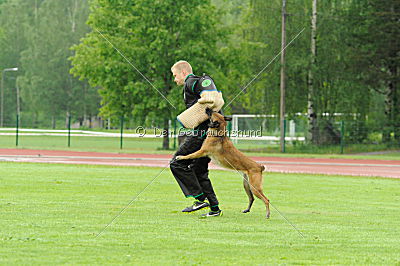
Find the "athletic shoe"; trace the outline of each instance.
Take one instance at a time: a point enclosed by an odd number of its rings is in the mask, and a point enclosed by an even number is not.
[[[215,217],[222,216],[222,210],[217,210],[219,211],[210,211],[209,213],[203,214],[198,218],[204,218]]]
[[[192,206],[187,207],[181,211],[184,212],[191,212],[196,211],[202,209],[206,207],[209,207],[209,203],[205,202],[197,201],[195,201]]]

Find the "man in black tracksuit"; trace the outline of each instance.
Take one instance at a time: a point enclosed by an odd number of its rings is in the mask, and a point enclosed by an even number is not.
[[[209,121],[207,120],[196,127],[191,135],[187,136],[183,144],[181,145],[171,161],[170,168],[182,191],[186,197],[192,197],[196,200],[193,205],[182,210],[182,212],[192,212],[207,207],[211,208],[210,212],[201,216],[202,218],[213,217],[222,215],[222,211],[218,207],[218,201],[209,178],[208,177],[208,165],[210,158],[206,157],[190,160],[174,160],[177,155],[188,155],[200,149],[206,137]],[[212,80],[206,82],[198,85],[200,77],[196,76],[192,73],[192,69],[189,63],[185,61],[178,61],[171,69],[175,79],[174,81],[179,85],[184,85],[183,90],[183,95],[186,107],[189,108],[197,102],[200,98],[200,94],[202,90],[202,84],[213,84]],[[206,198],[209,203],[205,202]]]

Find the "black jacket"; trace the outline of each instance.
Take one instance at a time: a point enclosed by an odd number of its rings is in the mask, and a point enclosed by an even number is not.
[[[183,90],[183,95],[185,103],[187,109],[191,107],[193,105],[200,99],[200,95],[204,90],[211,91],[217,90],[215,85],[211,77],[207,76],[200,77],[193,74],[189,74],[185,79],[185,84]]]
[[[185,84],[183,88],[183,95],[185,103],[187,109],[193,105],[200,99],[200,95],[202,91],[206,90],[210,91],[217,90],[215,85],[213,81],[210,77],[206,76],[201,77],[193,74],[189,74],[185,79]],[[207,131],[209,122],[210,121],[206,120],[197,127],[195,128],[195,132],[197,132],[197,136],[203,139],[207,138],[206,137],[205,132]]]

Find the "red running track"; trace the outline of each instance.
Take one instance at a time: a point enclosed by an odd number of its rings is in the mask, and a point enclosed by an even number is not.
[[[340,175],[365,176],[370,176],[396,178],[400,178],[400,160],[381,160],[339,159],[305,158],[262,157],[250,157],[265,166],[269,172],[294,173],[306,173],[317,174]],[[162,167],[167,167],[172,155],[158,154],[124,154],[110,153],[88,152],[62,151],[42,150],[12,149],[0,149],[0,161],[47,163],[80,164],[110,165],[119,166],[139,166]],[[211,163],[210,169],[223,169]]]

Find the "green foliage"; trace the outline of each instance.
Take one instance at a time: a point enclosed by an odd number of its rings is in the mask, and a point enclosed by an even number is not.
[[[167,127],[167,123],[184,109],[181,88],[173,83],[170,66],[178,60],[187,60],[192,64],[195,74],[208,73],[215,79],[218,88],[223,91],[226,104],[224,113],[279,114],[280,65],[278,53],[281,49],[281,0],[219,0],[195,1],[103,0],[81,1],[1,0],[0,5],[0,69],[18,66],[19,72],[7,72],[5,79],[5,117],[8,125],[14,119],[16,107],[15,89],[18,84],[21,90],[23,121],[29,121],[33,125],[40,125],[45,120],[62,120],[67,112],[80,120],[97,114],[101,104],[101,116],[117,120],[122,115],[147,126]],[[287,43],[304,28],[303,32],[286,50],[286,110],[289,116],[307,112],[308,74],[312,70],[314,89],[313,99],[319,125],[345,120],[357,120],[359,126],[350,137],[361,143],[367,141],[369,133],[374,132],[388,143],[400,143],[400,133],[399,46],[400,1],[390,0],[382,4],[379,0],[358,1],[342,0],[318,1],[317,14],[317,48],[316,63],[311,66],[310,35],[312,0],[300,0],[287,2]],[[98,30],[130,61],[131,65],[100,35]],[[149,84],[135,68],[145,75],[153,85]],[[359,134],[360,130],[366,132],[365,128],[372,132]],[[260,76],[252,80],[261,71]]]
[[[115,117],[123,115],[129,115],[140,121],[161,125],[167,119],[171,119],[184,109],[181,88],[174,85],[170,68],[178,60],[188,60],[192,65],[195,73],[200,74],[204,72],[214,76],[217,81],[222,74],[217,64],[219,55],[216,42],[223,37],[223,31],[218,28],[218,18],[216,8],[207,1],[123,1],[98,1],[91,2],[91,12],[88,22],[93,31],[86,35],[81,44],[74,46],[75,54],[71,59],[73,66],[71,73],[89,81],[90,85],[101,87],[102,104],[101,113],[104,117]],[[141,72],[154,86],[150,85],[135,68]],[[125,60],[131,61],[132,66]],[[107,40],[111,42],[115,50]]]
[[[358,12],[348,13],[348,23],[353,27],[354,41],[351,45],[354,49],[352,51],[351,64],[355,71],[355,75],[361,83],[375,94],[379,93],[384,95],[385,118],[378,121],[377,126],[383,127],[383,140],[390,143],[392,132],[394,133],[394,141],[400,146],[400,93],[398,87],[400,76],[398,69],[400,64],[400,59],[399,50],[400,42],[398,37],[400,34],[400,2],[393,0],[387,1],[383,5],[381,1],[370,0],[358,3],[352,3],[352,9]]]
[[[25,125],[36,126],[44,120],[56,119],[69,113],[76,117],[83,117],[97,114],[99,100],[95,89],[90,89],[88,85],[73,78],[69,73],[70,65],[67,58],[73,54],[69,49],[72,44],[77,43],[82,36],[87,32],[88,28],[85,24],[88,13],[88,6],[86,1],[71,0],[65,1],[19,0],[9,0],[1,5],[0,21],[3,26],[4,37],[0,39],[0,67],[2,68],[18,66],[19,70],[14,76],[18,76],[17,81],[8,73],[5,85],[5,113],[6,121],[10,121],[11,117],[15,117],[15,87],[19,85],[21,93],[21,104],[22,114]]]
[[[279,113],[279,99],[280,69],[279,56],[277,56],[281,49],[280,44],[281,42],[280,1],[250,1],[248,7],[243,11],[242,22],[241,26],[237,28],[236,35],[240,37],[240,41],[230,48],[233,56],[229,66],[230,72],[235,82],[231,84],[232,90],[232,94],[228,95],[231,101],[243,88],[243,92],[232,102],[232,106],[229,107],[233,113],[244,113],[275,114]],[[306,32],[302,34],[287,50],[288,79],[287,110],[290,113],[300,112],[304,108],[305,97],[304,90],[306,73],[304,67],[307,63],[306,59],[308,51],[303,50]],[[305,26],[305,22],[295,15],[289,22],[288,27],[288,42]],[[253,78],[260,72],[262,73],[253,80]]]
[[[286,49],[286,74],[287,78],[286,95],[286,110],[289,115],[307,112],[308,72],[311,68],[314,74],[314,103],[318,118],[318,124],[322,125],[337,120],[333,113],[342,113],[341,119],[352,119],[356,113],[359,124],[369,125],[375,121],[367,118],[383,117],[376,114],[385,111],[376,104],[383,101],[377,95],[376,91],[381,91],[391,95],[385,100],[387,119],[379,119],[374,126],[388,124],[383,121],[393,121],[388,125],[391,130],[399,128],[398,119],[400,106],[397,93],[389,93],[386,88],[390,82],[393,92],[398,82],[398,72],[393,71],[398,64],[399,9],[397,0],[383,5],[378,1],[368,1],[360,2],[337,0],[335,1],[318,1],[317,14],[317,54],[315,66],[310,65],[310,49],[311,1],[288,2],[287,7],[288,16],[287,23],[287,43],[304,27],[305,31]],[[281,36],[281,1],[273,1],[251,0],[242,17],[242,25],[234,32],[240,41],[230,48],[231,59],[228,63],[231,76],[235,82],[230,82],[229,98],[233,99],[240,90],[233,87],[244,87],[280,52]],[[233,113],[246,113],[279,114],[280,63],[278,57],[237,98],[230,107]],[[356,136],[362,142],[368,135]],[[331,114],[323,117],[324,113]]]
[[[20,67],[18,72],[8,72],[5,74],[4,85],[4,122],[8,125],[16,113],[16,94],[15,90],[16,86],[16,77],[21,74],[20,63],[20,54],[27,46],[25,35],[25,30],[22,23],[27,19],[29,15],[21,11],[29,5],[28,1],[16,0],[8,1],[1,1],[0,6],[0,71],[6,68]]]
[[[73,78],[69,73],[70,65],[67,58],[73,54],[68,48],[73,44],[78,42],[80,37],[84,35],[89,29],[83,24],[86,19],[88,11],[88,7],[84,2],[73,0],[67,1],[52,1],[44,2],[38,7],[37,14],[32,23],[28,28],[27,38],[30,44],[28,49],[22,52],[21,62],[26,74],[20,80],[23,90],[23,99],[27,98],[26,102],[31,105],[30,107],[38,112],[47,113],[54,117],[68,113],[78,116],[83,114],[82,106],[87,109],[87,114],[96,115],[98,106],[92,103],[98,101],[96,95],[88,93],[87,85]]]

